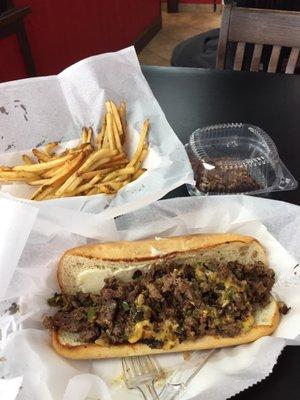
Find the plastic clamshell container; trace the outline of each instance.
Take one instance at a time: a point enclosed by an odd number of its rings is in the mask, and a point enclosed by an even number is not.
[[[190,195],[246,194],[257,195],[266,195],[270,192],[292,190],[297,187],[297,181],[281,161],[275,144],[271,138],[259,127],[247,124],[237,123],[230,123],[210,126],[196,130],[192,134],[186,148],[193,169],[196,182],[196,186],[186,185]]]

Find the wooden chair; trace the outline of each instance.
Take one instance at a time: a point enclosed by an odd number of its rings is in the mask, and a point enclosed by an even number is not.
[[[0,12],[0,39],[13,34],[16,34],[17,38],[23,58],[27,74],[30,78],[36,76],[36,69],[25,27],[24,19],[31,11],[30,7],[25,7],[19,8],[15,8],[12,1],[7,1],[7,6],[1,14]]]
[[[238,71],[242,70],[246,43],[254,44],[250,70],[251,71],[259,72],[261,57],[264,45],[272,45],[272,49],[267,68],[267,72],[275,73],[277,69],[282,47],[287,47],[291,49],[285,69],[285,73],[290,74],[294,73],[299,54],[300,44],[300,12],[240,8],[228,5],[224,7],[221,26],[217,55],[216,68],[221,70],[225,68],[226,55],[228,47],[228,43],[232,42],[237,43],[234,61],[233,69]]]

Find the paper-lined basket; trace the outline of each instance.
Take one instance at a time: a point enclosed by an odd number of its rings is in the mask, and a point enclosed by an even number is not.
[[[96,132],[102,123],[106,100],[112,100],[119,104],[122,100],[126,102],[128,113],[128,133],[125,146],[130,156],[136,146],[141,125],[147,117],[151,125],[149,133],[149,152],[144,165],[147,170],[140,178],[121,189],[115,196],[101,195],[61,198],[40,202],[35,202],[35,206],[43,209],[53,207],[66,208],[96,215],[104,212],[111,217],[137,209],[155,201],[177,187],[185,183],[193,183],[193,174],[183,146],[168,123],[158,103],[154,97],[143,75],[133,47],[118,52],[99,55],[82,61],[70,67],[56,76],[34,78],[0,84],[0,105],[5,112],[0,114],[0,121],[3,134],[0,138],[0,165],[14,165],[20,163],[22,154],[30,154],[30,149],[41,146],[52,141],[60,141],[64,147],[70,146],[70,140],[79,140],[82,126],[92,126]],[[29,201],[32,188],[25,184],[3,185],[0,195]]]

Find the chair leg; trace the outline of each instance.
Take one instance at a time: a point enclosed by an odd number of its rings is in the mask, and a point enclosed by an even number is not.
[[[29,77],[35,77],[36,75],[36,70],[34,61],[29,42],[24,23],[23,21],[20,21],[18,25],[19,25],[16,31],[16,34],[20,47],[24,61],[26,69],[26,71]]]
[[[217,7],[216,0],[214,0],[213,5],[213,11],[216,12]]]

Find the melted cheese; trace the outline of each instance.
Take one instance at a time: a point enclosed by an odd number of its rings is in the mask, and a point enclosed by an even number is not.
[[[142,339],[152,339],[164,342],[163,349],[170,349],[175,346],[178,341],[175,332],[178,327],[178,324],[170,320],[166,320],[162,325],[161,323],[161,328],[159,332],[154,332],[153,327],[149,320],[144,320],[136,323],[131,334],[128,339],[129,343],[135,343]]]
[[[130,335],[128,339],[129,343],[135,343],[144,337],[144,333],[146,328],[150,328],[150,332],[152,329],[152,325],[149,320],[144,320],[136,323],[133,329],[133,331],[131,335]]]
[[[85,293],[99,293],[99,291],[103,288],[105,284],[104,280],[107,278],[111,277],[113,274],[111,270],[107,269],[91,269],[89,270],[85,270],[78,274],[77,279],[77,285],[80,290]]]
[[[97,294],[103,288],[105,284],[104,279],[114,276],[122,281],[127,282],[131,280],[133,274],[136,270],[141,268],[145,271],[149,270],[149,266],[141,265],[139,266],[121,267],[113,271],[112,269],[108,268],[103,269],[97,268],[86,270],[79,273],[76,279],[76,283],[79,289],[80,290],[85,293],[92,293]]]
[[[244,332],[247,332],[253,327],[255,320],[253,315],[249,315],[249,317],[244,321],[243,322],[243,328]]]

